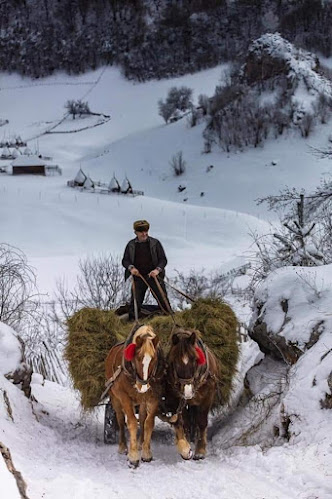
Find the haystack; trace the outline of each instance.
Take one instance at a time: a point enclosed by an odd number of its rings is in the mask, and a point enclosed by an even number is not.
[[[105,360],[110,348],[120,341],[125,339],[131,327],[122,323],[117,315],[112,311],[106,311],[90,308],[84,308],[76,313],[67,321],[68,329],[68,337],[65,352],[65,357],[69,365],[69,370],[73,383],[74,388],[80,392],[82,409],[87,410],[92,410],[98,403],[105,386]]]

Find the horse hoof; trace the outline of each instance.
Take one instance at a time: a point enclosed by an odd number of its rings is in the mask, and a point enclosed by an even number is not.
[[[194,455],[193,459],[196,460],[201,460],[205,459],[205,454],[198,453]]]
[[[191,449],[190,449],[188,453],[188,454],[185,455],[181,454],[181,456],[184,460],[188,460],[192,459],[193,455],[193,453]]]
[[[139,465],[139,460],[135,461],[132,461],[128,460],[128,464],[129,468],[136,469]]]

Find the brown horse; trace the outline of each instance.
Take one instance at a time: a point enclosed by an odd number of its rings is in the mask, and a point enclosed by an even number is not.
[[[125,417],[126,415],[130,439],[128,458],[130,466],[137,467],[139,463],[139,447],[141,451],[141,460],[147,462],[152,461],[152,455],[150,447],[151,437],[154,426],[155,417],[158,411],[158,404],[161,394],[165,367],[163,355],[157,337],[150,326],[139,326],[130,336],[126,343],[115,345],[110,351],[106,360],[106,378],[109,379],[113,377],[114,381],[109,391],[112,405],[115,411],[119,428],[119,453],[127,453],[127,445],[125,433]],[[139,406],[140,440],[140,446],[137,441],[137,434],[138,424],[135,413],[135,408]]]
[[[191,459],[192,453],[189,441],[191,432],[196,441],[194,459],[204,459],[206,454],[208,414],[214,401],[216,392],[218,374],[218,365],[215,357],[199,338],[199,333],[195,331],[179,329],[172,334],[171,341],[171,347],[167,357],[166,393],[165,394],[167,410],[173,414],[173,418],[176,438],[177,450],[184,459]]]

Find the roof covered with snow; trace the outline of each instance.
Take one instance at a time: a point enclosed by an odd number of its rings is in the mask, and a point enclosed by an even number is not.
[[[40,166],[45,166],[45,161],[33,155],[29,156],[22,155],[18,157],[12,162],[12,167],[21,167]]]

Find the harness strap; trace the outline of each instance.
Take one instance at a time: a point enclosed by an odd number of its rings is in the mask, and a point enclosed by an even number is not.
[[[111,378],[105,382],[105,389],[100,398],[99,402],[101,402],[105,397],[109,390],[113,385],[115,381],[118,377],[120,374],[122,370],[122,366],[120,364],[116,370]]]

